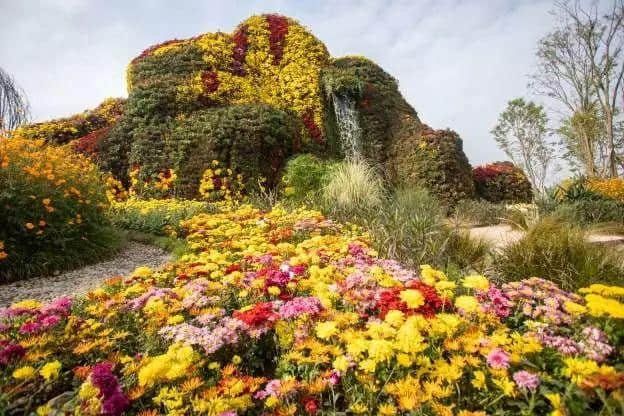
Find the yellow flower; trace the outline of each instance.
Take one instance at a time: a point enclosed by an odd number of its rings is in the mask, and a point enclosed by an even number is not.
[[[278,296],[281,292],[280,288],[276,286],[269,286],[268,290],[267,290],[270,295],[274,296]]]
[[[389,310],[384,319],[387,323],[394,327],[399,327],[403,324],[404,320],[404,314],[402,311],[396,310]]]
[[[376,367],[376,363],[374,360],[370,359],[365,359],[367,360],[362,360],[359,364],[359,369],[363,371],[371,373],[375,371]]]
[[[16,309],[37,309],[41,307],[42,303],[33,299],[26,299],[15,303],[11,305],[11,308]]]
[[[564,302],[564,307],[567,312],[573,315],[581,315],[587,312],[587,308],[584,306],[574,302],[568,301]]]
[[[338,334],[338,330],[335,322],[331,321],[326,322],[321,322],[316,325],[316,334],[318,338],[324,339],[328,339],[334,335]]]
[[[419,290],[413,289],[408,289],[400,292],[400,299],[407,304],[408,308],[416,309],[423,305],[424,305],[425,300],[422,294]]]
[[[455,301],[455,306],[459,309],[461,309],[468,313],[473,313],[479,310],[479,302],[475,297],[471,296],[458,296]]]
[[[57,360],[52,362],[47,363],[40,369],[39,374],[43,377],[48,381],[58,378],[60,371],[61,367],[61,363]]]
[[[51,414],[52,412],[52,410],[51,406],[46,404],[46,405],[39,406],[36,411],[37,416],[47,416]]]
[[[397,410],[396,406],[393,405],[388,403],[384,403],[379,406],[378,410],[378,414],[381,416],[392,416],[396,414]]]
[[[167,320],[167,324],[169,325],[173,325],[178,324],[184,321],[184,317],[183,316],[178,314],[179,315],[174,315],[168,318]]]
[[[483,290],[487,290],[489,287],[489,281],[484,276],[480,275],[471,275],[465,277],[462,281],[462,285],[466,288],[476,289]]]
[[[279,404],[279,400],[276,396],[270,395],[265,401],[265,406],[269,408],[272,408]]]
[[[349,369],[350,364],[349,360],[343,355],[339,355],[333,362],[333,368],[341,372],[345,372]]]
[[[360,403],[356,403],[352,405],[351,405],[349,409],[352,412],[356,414],[362,414],[367,412],[368,411],[368,407],[365,405]]]
[[[29,379],[35,376],[36,375],[36,371],[33,367],[29,366],[24,366],[14,370],[12,374],[13,378],[20,380],[23,379]]]
[[[484,389],[486,386],[486,381],[485,374],[481,371],[475,371],[473,374],[473,379],[471,383],[474,387],[480,390]]]

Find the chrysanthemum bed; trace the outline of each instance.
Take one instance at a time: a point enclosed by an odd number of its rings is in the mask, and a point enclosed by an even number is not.
[[[549,414],[555,415],[622,414],[624,377],[622,354],[624,324],[623,288],[594,285],[575,294],[564,292],[546,280],[536,278],[497,286],[482,276],[466,276],[456,282],[428,266],[412,271],[393,261],[378,258],[361,229],[331,222],[315,211],[274,209],[270,213],[243,206],[215,214],[201,214],[183,223],[190,253],[159,271],[139,268],[131,275],[114,277],[83,298],[62,298],[46,305],[33,300],[20,302],[0,311],[0,405],[5,414],[79,414],[204,415],[399,414],[422,415]]]

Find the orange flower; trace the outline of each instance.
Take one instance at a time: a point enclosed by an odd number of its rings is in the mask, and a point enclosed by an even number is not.
[[[28,230],[32,230],[35,227],[33,223],[29,222],[28,221],[25,225],[25,226]]]

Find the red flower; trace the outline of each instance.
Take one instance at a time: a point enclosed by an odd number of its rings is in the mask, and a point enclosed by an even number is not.
[[[312,111],[308,111],[307,113],[303,115],[302,120],[307,129],[309,133],[311,138],[319,144],[323,144],[324,142],[320,128],[317,125],[314,120],[314,116]]]
[[[202,72],[201,79],[202,83],[204,92],[209,93],[216,91],[220,85],[220,81],[218,79],[218,73],[211,71],[209,72]]]
[[[238,311],[234,312],[233,316],[253,328],[266,327],[270,327],[274,321],[278,318],[278,314],[273,311],[273,304],[270,302],[259,302],[252,309],[242,312]]]
[[[381,293],[375,307],[379,312],[380,319],[384,319],[387,313],[391,310],[398,310],[402,312],[406,315],[421,314],[428,318],[433,317],[438,312],[444,308],[450,307],[448,300],[443,300],[437,293],[434,288],[419,281],[412,281],[403,288],[397,287],[385,290]],[[400,299],[400,293],[406,289],[415,289],[420,291],[425,301],[423,305],[416,309],[409,308],[406,303]]]
[[[243,25],[237,29],[232,38],[234,43],[233,54],[233,62],[231,70],[233,74],[241,76],[245,76],[246,72],[243,66],[245,62],[245,59],[248,46],[248,41],[247,32],[248,28],[247,25]]]
[[[314,414],[316,413],[318,409],[318,405],[317,401],[313,398],[307,398],[305,399],[304,400],[304,406],[306,413],[310,414]]]

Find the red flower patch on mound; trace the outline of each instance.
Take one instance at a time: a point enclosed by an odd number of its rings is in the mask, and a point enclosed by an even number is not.
[[[285,38],[288,31],[288,19],[283,16],[272,14],[268,14],[266,18],[269,28],[270,35],[269,36],[270,49],[273,56],[273,65],[277,65],[280,63],[283,53]]]
[[[243,25],[233,34],[232,39],[234,43],[233,56],[232,73],[236,75],[245,76],[246,72],[244,68],[245,59],[248,46],[247,25]]]

